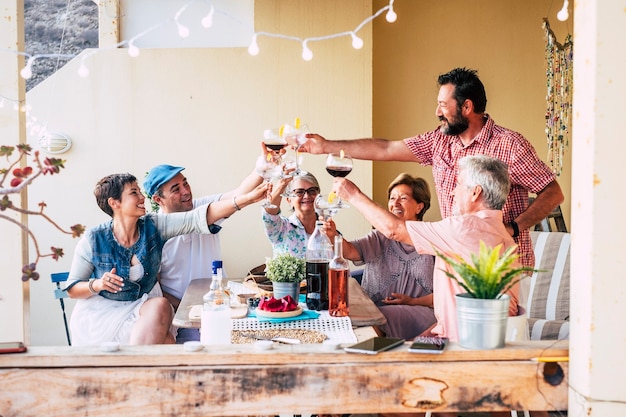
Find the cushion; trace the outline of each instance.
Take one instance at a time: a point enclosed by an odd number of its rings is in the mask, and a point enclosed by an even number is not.
[[[537,232],[531,231],[535,257],[535,269],[542,270],[533,274],[531,278],[528,302],[528,318],[530,340],[542,340],[569,339],[569,331],[570,263],[570,247],[571,237],[570,233],[554,232]]]
[[[531,340],[558,340],[569,339],[569,320],[552,320],[532,319],[528,319],[529,331]]]

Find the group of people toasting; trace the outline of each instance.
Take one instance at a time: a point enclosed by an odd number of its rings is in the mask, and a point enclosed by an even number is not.
[[[327,164],[329,172],[335,176],[332,187],[320,200],[321,189],[315,176],[299,167],[290,175],[281,174],[273,186],[255,169],[232,191],[194,199],[183,167],[159,165],[151,169],[143,182],[143,189],[160,211],[145,213],[146,198],[132,174],[112,174],[99,181],[94,192],[98,205],[112,219],[89,230],[76,246],[66,290],[77,302],[70,319],[74,345],[92,345],[111,341],[123,344],[152,344],[200,340],[196,330],[172,328],[173,313],[191,279],[210,276],[211,259],[221,259],[219,243],[220,224],[239,210],[267,198],[261,210],[266,234],[275,251],[304,257],[307,241],[314,230],[321,204],[342,200],[358,211],[372,224],[373,230],[364,237],[343,239],[344,258],[365,266],[361,285],[389,320],[380,330],[384,334],[409,339],[421,334],[443,335],[454,341],[458,336],[453,296],[463,290],[441,270],[450,268],[435,256],[434,249],[467,257],[478,251],[480,240],[491,246],[517,246],[523,266],[535,266],[529,230],[564,200],[555,175],[521,134],[497,125],[485,111],[487,101],[484,86],[473,69],[457,68],[438,77],[439,91],[435,113],[441,124],[434,130],[399,141],[376,138],[331,141],[312,133],[303,134],[296,151],[314,154],[337,154],[333,163],[349,157],[367,160],[415,162],[431,166],[443,221],[425,223],[422,218],[431,205],[431,194],[426,181],[403,172],[387,187],[388,208],[379,206],[346,177],[348,166]],[[516,315],[526,296],[523,288],[513,288],[509,314]],[[324,216],[324,231],[332,241],[338,232],[332,216]],[[261,157],[269,161],[281,152],[265,147]],[[280,208],[283,197],[293,212],[284,215]],[[529,206],[529,193],[537,194]]]

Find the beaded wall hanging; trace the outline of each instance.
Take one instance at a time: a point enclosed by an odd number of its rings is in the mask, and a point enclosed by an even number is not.
[[[554,173],[559,176],[562,172],[564,151],[568,148],[571,128],[573,73],[573,44],[571,35],[567,35],[563,44],[558,43],[554,33],[550,28],[549,21],[545,17],[543,22],[546,44],[545,51],[547,94],[546,98],[547,110],[545,115],[546,123],[545,129],[548,145],[548,161]]]

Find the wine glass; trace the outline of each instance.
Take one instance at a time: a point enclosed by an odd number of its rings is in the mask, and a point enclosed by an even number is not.
[[[320,194],[315,198],[314,204],[315,210],[318,216],[321,216],[324,220],[328,220],[332,218],[341,208],[347,208],[348,206],[344,203],[341,205],[338,204],[339,198],[334,195],[332,192],[329,196]]]
[[[331,153],[327,156],[326,163],[326,169],[329,174],[334,177],[346,177],[352,170],[353,166],[353,162],[351,157],[345,154],[343,150],[339,153]],[[333,200],[337,201],[333,203],[340,208],[345,208],[350,207],[345,203],[337,195]],[[330,201],[334,198],[329,198]]]
[[[298,164],[302,162],[302,154],[297,152],[290,147],[287,148],[285,153],[281,156],[283,168],[283,178],[292,177],[296,175],[295,172],[299,165]]]
[[[293,175],[300,175],[308,173],[300,168],[301,159],[299,151],[300,146],[307,140],[306,135],[309,131],[307,124],[300,124],[298,120],[295,126],[285,125],[283,127],[283,133],[285,141],[295,150],[296,157],[295,158],[295,164],[296,168]]]
[[[277,153],[281,151],[281,149],[285,148],[288,144],[285,140],[280,134],[280,129],[266,129],[264,132],[264,142],[266,147]]]
[[[339,153],[330,153],[326,160],[326,169],[329,174],[334,177],[345,177],[351,172],[353,167],[353,163],[352,158],[342,151]]]
[[[268,153],[268,154],[259,156],[256,161],[255,170],[265,181],[270,182],[275,178],[281,177],[282,171],[280,160],[280,156],[273,155]],[[266,200],[261,206],[265,208],[278,208],[278,206],[271,203],[271,193],[268,189]]]

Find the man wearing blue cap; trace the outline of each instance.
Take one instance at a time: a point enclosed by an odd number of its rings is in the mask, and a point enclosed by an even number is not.
[[[218,233],[221,228],[217,223],[209,226],[211,234],[191,234],[179,236],[168,240],[163,248],[160,273],[160,283],[165,297],[169,300],[176,310],[184,293],[192,279],[203,277],[210,278],[212,271],[212,261],[221,259],[221,251]],[[200,205],[222,200],[231,200],[234,212],[254,202],[251,192],[263,183],[263,179],[254,171],[249,174],[236,189],[225,193],[206,196],[194,200],[191,188],[186,178],[182,173],[184,167],[163,164],[153,167],[147,175],[144,181],[144,189],[153,202],[157,204],[163,213],[168,213],[189,211]],[[197,329],[186,329],[180,328],[178,332],[177,343],[181,343],[187,340],[199,340],[199,333]]]

